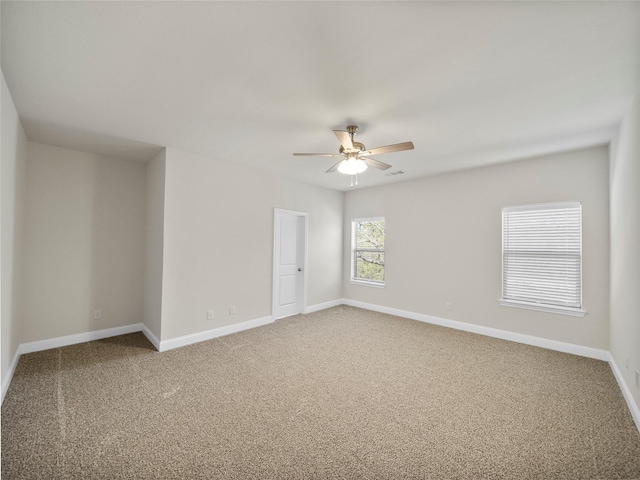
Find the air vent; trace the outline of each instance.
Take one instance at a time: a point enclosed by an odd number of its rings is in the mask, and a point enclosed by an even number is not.
[[[384,174],[386,175],[384,176],[391,176],[404,175],[405,173],[404,171],[400,170],[397,171]]]

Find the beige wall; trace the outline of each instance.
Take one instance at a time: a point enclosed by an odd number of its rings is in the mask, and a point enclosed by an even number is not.
[[[618,137],[611,146],[611,250],[610,254],[611,270],[610,349],[612,355],[639,408],[640,408],[640,389],[635,385],[634,371],[640,369],[640,175],[640,150],[639,146],[640,128],[640,100],[637,95],[621,125]],[[629,367],[625,365],[629,356]]]
[[[247,168],[167,148],[165,194],[162,341],[243,321],[270,316],[272,307],[272,258],[274,207],[307,212],[309,221],[308,306],[341,298],[341,281],[343,193],[286,180],[256,169]],[[212,308],[215,313],[215,320],[207,320],[206,312]],[[237,315],[229,315],[230,305],[236,305]]]
[[[386,217],[386,286],[383,290],[349,283],[350,267],[349,238],[345,236],[343,297],[358,301],[560,341],[607,350],[609,345],[608,307],[609,273],[608,152],[606,146],[554,155],[374,188],[351,191],[346,194],[344,228],[348,230],[352,218],[378,216]],[[505,206],[559,201],[578,200],[583,204],[583,306],[588,312],[587,316],[580,318],[500,306],[497,301],[501,295],[501,208]],[[452,311],[445,310],[446,301],[452,304]]]
[[[26,168],[28,143],[3,75],[2,74],[1,93],[1,161],[0,166],[1,188],[1,323],[1,366],[2,384],[4,388],[10,366],[20,343],[20,322],[22,275],[22,249],[24,238],[24,213],[26,182]]]
[[[28,150],[25,280],[25,301],[22,343],[136,323],[141,321],[143,309],[143,274],[145,199],[145,164],[100,156],[31,142]],[[93,320],[94,309],[102,309],[102,320]]]
[[[161,335],[162,289],[163,259],[164,231],[164,209],[166,151],[164,150],[146,164],[145,228],[144,271],[144,293],[143,322],[160,341]]]

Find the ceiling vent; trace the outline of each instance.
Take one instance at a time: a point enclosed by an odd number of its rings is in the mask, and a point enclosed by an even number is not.
[[[392,172],[389,173],[386,173],[385,176],[391,176],[404,175],[405,173],[404,171],[400,170]]]

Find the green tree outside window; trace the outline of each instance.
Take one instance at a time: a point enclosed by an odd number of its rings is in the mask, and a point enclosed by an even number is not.
[[[353,239],[353,279],[376,283],[384,283],[384,253],[385,231],[385,219],[367,219],[355,220],[353,223],[354,232]]]

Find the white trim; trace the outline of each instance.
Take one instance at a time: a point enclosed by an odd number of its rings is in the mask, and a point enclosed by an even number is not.
[[[153,344],[157,347],[149,335],[155,339],[155,337],[143,323],[134,324],[82,333],[42,340],[25,343],[19,345],[5,378],[2,383],[1,402],[3,402],[11,382],[20,357],[23,354],[30,353],[82,343],[142,331]]]
[[[67,346],[141,331],[160,353],[161,352],[207,340],[272,323],[272,317],[268,316],[189,335],[163,341],[159,341],[147,326],[141,323],[82,333],[25,343],[19,345],[5,378],[2,382],[2,396],[1,401],[3,402],[11,382],[21,354],[29,353]],[[341,304],[343,300],[338,300],[333,306]]]
[[[611,368],[628,406],[638,431],[640,432],[640,408],[636,402],[623,376],[610,352],[608,361]]]
[[[139,323],[129,325],[87,332],[37,341],[21,344],[19,350],[20,354],[30,353],[45,350],[67,346],[126,334],[138,332],[142,331],[143,324]]]
[[[583,302],[583,276],[582,259],[583,255],[582,226],[582,206],[580,201],[566,201],[562,202],[543,203],[502,207],[502,221],[501,234],[502,256],[501,262],[502,268],[502,296],[499,301],[502,306],[514,307],[581,317],[585,316],[587,312],[581,309]],[[569,210],[578,210],[579,240],[579,250],[578,254],[579,262],[578,271],[580,279],[579,282],[579,299],[578,306],[568,308],[544,303],[544,299],[539,298],[539,294],[534,294],[530,292],[532,297],[537,296],[540,303],[518,300],[515,298],[505,298],[505,250],[510,251],[505,247],[509,242],[507,239],[511,237],[510,228],[505,229],[506,223],[512,224],[509,222],[505,222],[505,215],[514,212],[523,212],[530,213],[535,212],[534,215],[538,216],[540,212],[545,212],[553,210]],[[542,232],[536,231],[536,237]],[[520,274],[528,274],[528,272],[524,273],[520,271]],[[572,218],[570,214],[568,218]]]
[[[574,207],[578,206],[581,207],[581,201],[562,201],[560,202],[555,202],[541,203],[521,205],[516,205],[504,207],[502,210],[507,212],[518,211],[545,210],[560,209],[565,209],[569,207]]]
[[[506,340],[591,358],[608,362],[625,399],[638,431],[640,432],[640,410],[613,357],[609,351],[562,342],[466,323],[348,299],[337,299],[307,307],[304,313],[311,313],[341,305],[346,305],[402,317],[414,320]],[[157,349],[161,352],[211,339],[272,323],[274,318],[269,316],[163,341],[159,341],[146,325],[141,323],[27,343],[19,345],[1,387],[1,403],[3,402],[11,382],[21,354],[49,349],[141,331]]]
[[[304,313],[307,303],[308,275],[308,250],[309,228],[309,217],[307,213],[304,213],[302,216],[304,229],[303,250],[304,248],[303,257],[303,279],[302,304],[300,309],[300,313]]]
[[[296,216],[307,216],[308,214],[307,212],[297,211],[284,209],[278,208],[274,208],[274,213],[291,215]]]
[[[5,396],[8,390],[9,386],[11,382],[20,357],[20,345],[19,345],[12,361],[5,377],[2,383],[2,387],[1,398],[0,404],[4,402]]]
[[[539,311],[548,313],[552,313],[580,317],[584,317],[587,313],[587,311],[577,308],[559,306],[544,304],[540,304],[528,302],[518,301],[500,298],[498,303],[503,306],[526,309]]]
[[[369,281],[370,280],[355,277],[356,273],[355,268],[356,234],[356,223],[367,221],[373,222],[380,221],[385,221],[385,248],[383,248],[382,253],[385,254],[386,244],[386,221],[384,216],[378,216],[376,217],[352,218],[351,223],[351,234],[350,257],[350,283],[357,285],[368,286],[378,288],[385,288],[385,281],[381,282]]]
[[[385,283],[381,283],[377,282],[363,280],[353,279],[353,277],[350,281],[351,284],[377,288],[381,288],[384,289],[385,287]]]
[[[260,318],[246,321],[213,329],[195,333],[160,341],[160,345],[159,351],[162,352],[189,345],[250,329],[268,324],[274,321],[272,316],[268,316]]]
[[[344,299],[337,299],[330,301],[326,302],[307,307],[305,309],[303,313],[306,314],[312,313],[326,309],[342,305],[345,303]]]
[[[609,351],[544,338],[497,329],[489,327],[451,320],[413,312],[356,301],[345,299],[344,304],[356,307],[403,317],[423,322],[451,328],[487,336],[562,352],[604,361],[609,361]]]
[[[141,331],[154,346],[156,350],[160,351],[160,341],[153,333],[145,324],[141,324],[142,327]]]

